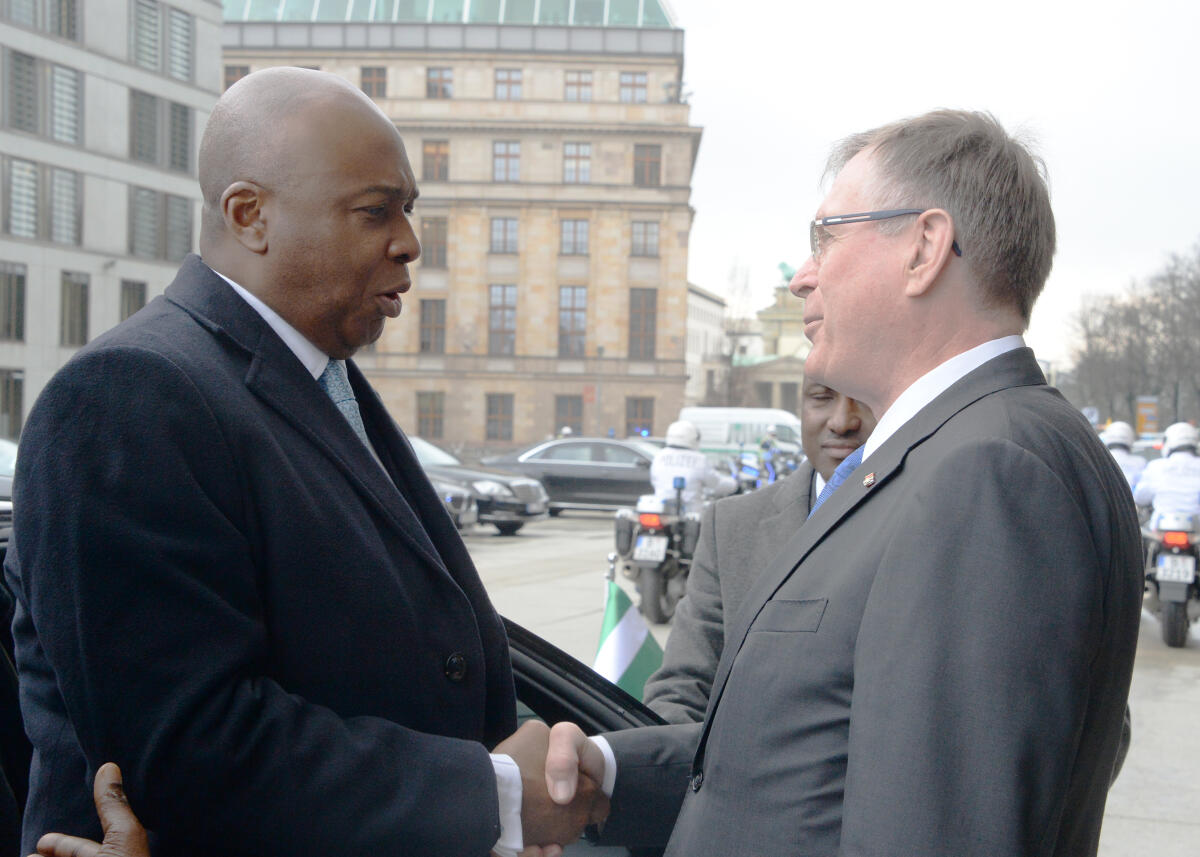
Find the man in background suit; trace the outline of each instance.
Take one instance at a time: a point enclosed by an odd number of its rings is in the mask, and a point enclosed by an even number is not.
[[[15,627],[23,714],[35,751],[23,840],[27,853],[45,830],[98,839],[101,832],[88,794],[93,772],[109,759],[121,765],[127,792],[148,829],[154,857],[189,853],[479,855],[535,843],[566,842],[583,827],[586,806],[559,820],[546,795],[536,725],[518,732],[506,635],[461,541],[407,442],[350,358],[398,315],[420,247],[409,221],[418,191],[396,127],[362,92],[332,74],[278,67],[253,74],[231,87],[213,110],[201,144],[199,174],[204,201],[199,257],[188,256],[166,294],[80,351],[49,383],[26,422],[14,491],[17,513],[5,571],[18,600]]]
[[[604,834],[618,841],[662,842],[674,818],[667,855],[1063,855],[1095,854],[1131,676],[1143,592],[1139,532],[1127,482],[1084,418],[1045,379],[1021,336],[1050,269],[1056,234],[1048,192],[1036,160],[987,114],[940,111],[849,137],[830,160],[836,179],[809,230],[812,255],[792,281],[813,346],[805,371],[880,415],[864,448],[841,465],[812,513],[746,595],[721,658],[705,722],[630,730],[590,740],[569,723],[553,727],[547,762],[554,796],[568,799],[579,768],[601,781],[613,799]]]
[[[702,722],[716,669],[732,622],[754,580],[807,517],[812,504],[839,463],[864,442],[876,424],[868,408],[806,376],[801,391],[801,441],[806,458],[796,472],[760,490],[711,503],[703,513],[700,540],[688,575],[686,595],[677,606],[660,669],[646,681],[644,703],[670,723]]]

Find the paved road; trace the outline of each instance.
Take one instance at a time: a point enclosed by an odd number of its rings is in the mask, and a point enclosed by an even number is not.
[[[1122,774],[1111,791],[1100,846],[1100,857],[1194,857],[1200,853],[1200,629],[1194,626],[1186,649],[1170,649],[1162,642],[1157,620],[1144,614],[1132,688],[1133,740]],[[599,513],[566,513],[558,518],[531,524],[514,537],[498,537],[492,527],[478,526],[465,539],[494,602],[502,613],[544,637],[579,659],[590,664],[596,650],[603,608],[606,555],[612,548],[611,515]],[[670,626],[654,626],[655,637],[665,644]],[[621,581],[636,603],[634,586]]]

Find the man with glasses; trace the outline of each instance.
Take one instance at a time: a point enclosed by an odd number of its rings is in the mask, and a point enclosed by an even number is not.
[[[811,515],[758,577],[736,617],[717,670],[704,723],[619,732],[590,741],[567,723],[552,729],[548,769],[553,795],[569,797],[576,766],[600,780],[613,796],[604,835],[645,844],[662,838],[677,816],[667,855],[803,853],[809,855],[1095,855],[1109,778],[1118,748],[1138,629],[1142,590],[1139,531],[1127,482],[1084,418],[1045,379],[1021,337],[1050,268],[1056,229],[1039,163],[987,114],[940,111],[849,137],[829,163],[835,180],[810,230],[812,256],[792,281],[813,347],[805,368],[814,378],[866,404],[880,419],[864,446],[839,466]]]

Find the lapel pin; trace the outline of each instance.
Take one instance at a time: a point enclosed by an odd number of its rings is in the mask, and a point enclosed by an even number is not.
[[[876,477],[874,472],[866,475],[863,480],[862,483],[864,487],[870,487],[874,485],[876,480]]]

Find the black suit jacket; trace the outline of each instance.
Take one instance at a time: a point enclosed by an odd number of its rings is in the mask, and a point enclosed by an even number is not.
[[[1142,576],[1139,529],[1126,481],[1086,421],[1044,379],[1028,348],[996,357],[959,381],[898,430],[794,535],[744,599],[717,671],[705,723],[612,733],[619,771],[606,836],[652,842],[682,800],[668,855],[989,855],[1094,855],[1132,671],[1141,604]]]
[[[385,474],[308,371],[255,311],[196,257],[189,257],[165,295],[80,351],[46,387],[26,422],[14,491],[16,519],[6,570],[18,599],[15,629],[24,716],[35,750],[24,850],[50,829],[99,838],[89,783],[99,763],[119,762],[131,803],[152,832],[154,857],[176,854],[401,855],[486,855],[499,834],[495,780],[487,749],[515,729],[514,691],[504,632],[461,541],[405,439],[352,362],[348,373]]]

